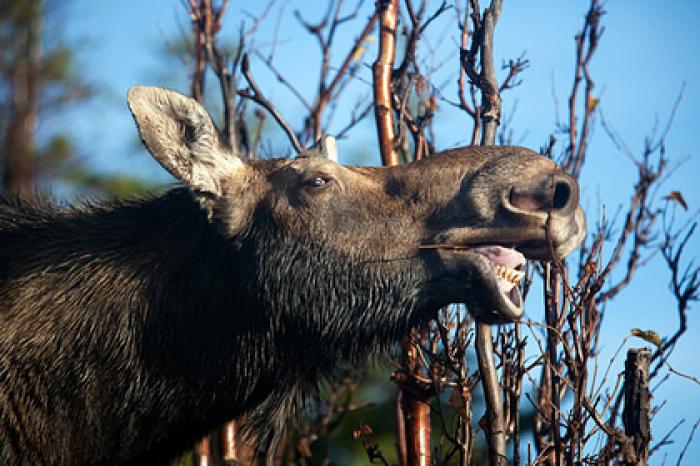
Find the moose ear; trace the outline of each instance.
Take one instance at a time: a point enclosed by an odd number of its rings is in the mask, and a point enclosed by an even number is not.
[[[244,168],[243,162],[221,144],[218,130],[204,107],[194,100],[172,91],[156,87],[134,86],[128,91],[128,103],[139,130],[140,136],[147,149],[160,164],[174,176],[192,189],[195,193],[205,196],[218,196],[222,193],[221,182],[225,178]]]

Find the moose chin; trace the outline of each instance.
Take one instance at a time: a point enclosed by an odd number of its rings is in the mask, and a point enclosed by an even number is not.
[[[242,161],[232,149],[224,146],[208,112],[192,99],[161,88],[133,87],[127,98],[145,147],[182,185],[160,196],[60,208],[48,199],[5,199],[0,204],[0,463],[73,465],[157,463],[167,461],[217,425],[245,413],[260,439],[278,429],[317,380],[332,374],[340,362],[356,362],[391,347],[414,325],[429,320],[441,306],[464,302],[476,320],[484,322],[517,321],[524,312],[518,285],[525,259],[563,258],[579,245],[586,230],[575,181],[546,158],[521,147],[473,147],[453,149],[416,162],[394,167],[357,167],[338,165],[313,148],[298,158]]]

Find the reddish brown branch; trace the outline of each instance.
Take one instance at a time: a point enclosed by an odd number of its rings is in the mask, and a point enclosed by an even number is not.
[[[396,372],[393,380],[399,384],[400,396],[400,403],[398,415],[404,417],[398,423],[400,437],[398,441],[401,458],[405,466],[426,466],[430,464],[430,407],[428,400],[432,393],[418,393],[408,387],[422,371],[423,367],[417,353],[417,347],[412,344],[410,337],[406,337],[403,345],[402,370]],[[380,151],[383,164],[387,166],[397,165],[400,161],[395,148],[395,131],[393,109],[396,97],[392,88],[392,79],[394,59],[396,50],[396,29],[398,21],[398,0],[380,0],[377,4],[380,30],[379,35],[379,52],[373,68],[374,105]]]
[[[402,367],[393,374],[392,379],[399,387],[400,393],[399,397],[400,403],[397,415],[402,415],[402,419],[398,423],[398,432],[405,436],[399,438],[398,446],[401,458],[405,457],[405,466],[429,466],[431,462],[430,434],[431,430],[430,419],[430,407],[429,400],[434,396],[434,387],[430,380],[422,374],[426,368],[426,362],[420,353],[421,349],[419,345],[414,344],[411,337],[407,336],[402,343]]]
[[[399,459],[399,466],[408,466],[408,453],[406,427],[406,418],[407,416],[404,410],[403,390],[398,388],[396,396],[395,411],[396,409],[397,437],[397,451]]]
[[[374,105],[380,152],[383,164],[389,166],[399,164],[399,158],[394,146],[395,136],[394,116],[392,110],[392,75],[396,46],[396,29],[398,21],[398,0],[380,0],[376,3],[379,16],[379,53],[373,67],[373,73]]]
[[[403,410],[405,418],[408,421],[406,426],[407,440],[407,465],[414,466],[430,466],[430,433],[431,429],[430,418],[430,406],[427,400],[415,397],[404,392],[404,406]]]
[[[418,160],[429,155],[433,150],[430,135],[426,135],[426,130],[430,130],[430,124],[435,110],[436,93],[430,81],[421,72],[419,64],[416,59],[419,40],[424,31],[433,21],[450,8],[444,0],[433,14],[424,21],[428,2],[422,0],[418,9],[414,8],[413,0],[405,0],[406,10],[408,14],[409,24],[403,26],[403,33],[406,37],[402,60],[399,66],[393,71],[392,82],[392,98],[393,108],[399,121],[398,128],[398,133],[395,139],[395,146],[400,146],[406,155],[410,152],[407,136],[409,132],[413,140],[413,160]],[[410,101],[415,96],[418,101],[417,108],[412,111]]]
[[[222,459],[226,462],[238,462],[239,460],[237,448],[237,426],[236,421],[230,421],[223,425],[220,431],[221,439]]]
[[[196,464],[202,466],[206,466],[210,464],[210,439],[208,435],[203,438],[195,445],[194,454],[194,459]]]

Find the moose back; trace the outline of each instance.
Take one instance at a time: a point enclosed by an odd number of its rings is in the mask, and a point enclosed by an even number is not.
[[[208,113],[194,100],[160,88],[136,87],[129,92],[129,104],[145,145],[158,162],[183,184],[161,196],[63,208],[46,199],[2,200],[0,207],[0,464],[132,464],[165,462],[215,426],[244,412],[261,434],[280,428],[303,395],[342,362],[353,362],[390,347],[413,325],[429,320],[441,306],[464,302],[478,321],[516,321],[524,311],[518,285],[525,257],[544,259],[567,256],[581,241],[585,228],[576,183],[549,160],[521,147],[457,148],[417,162],[390,168],[341,166],[312,151],[296,158],[244,162],[223,145]]]

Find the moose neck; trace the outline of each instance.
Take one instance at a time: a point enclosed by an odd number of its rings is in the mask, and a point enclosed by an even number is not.
[[[249,297],[241,287],[235,269],[239,259],[230,245],[207,220],[206,215],[188,193],[183,191],[173,191],[157,201],[163,212],[151,234],[148,250],[161,249],[153,252],[152,268],[147,274],[153,307],[149,311],[143,328],[145,342],[152,341],[154,351],[160,342],[166,343],[173,353],[167,356],[171,362],[183,357],[183,364],[194,358],[193,363],[219,379],[229,375],[234,378],[249,370],[255,355],[248,358],[240,350],[245,344],[259,343],[248,340],[262,334],[263,322]],[[163,336],[163,321],[168,322],[170,334]],[[264,349],[258,344],[255,349]]]
[[[61,456],[67,464],[119,464],[123,455],[158,454],[159,458],[142,458],[144,462],[169,458],[218,423],[235,416],[267,396],[269,367],[261,363],[268,353],[260,317],[237,286],[231,268],[232,253],[225,239],[210,225],[205,214],[187,191],[176,189],[159,198],[72,211],[58,210],[54,207],[26,205],[13,211],[16,227],[0,231],[0,259],[11,266],[0,267],[0,297],[23,311],[16,316],[9,315],[0,344],[0,379],[3,383],[3,397],[12,400],[45,400],[51,408],[47,411],[31,403],[0,402],[0,417],[21,420],[21,429],[11,434],[30,465],[53,462],[38,455],[60,444],[66,446]],[[75,398],[74,393],[83,393],[88,399]]]
[[[152,222],[144,221],[144,250],[141,257],[144,273],[147,309],[143,316],[140,356],[152,375],[166,379],[183,378],[183,384],[195,391],[182,398],[199,405],[203,422],[223,421],[241,412],[231,412],[232,406],[247,409],[267,396],[278,368],[272,363],[272,345],[266,333],[270,318],[243,286],[241,276],[248,273],[241,264],[245,259],[229,240],[223,237],[209,221],[205,212],[187,190],[174,190],[142,207],[147,210],[153,207]]]

